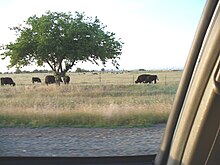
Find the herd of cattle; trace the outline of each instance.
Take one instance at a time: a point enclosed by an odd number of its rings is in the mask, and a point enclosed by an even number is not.
[[[135,82],[136,83],[149,83],[149,84],[153,82],[156,84],[157,82],[157,80],[159,80],[157,75],[143,74],[141,76],[140,74]],[[46,85],[51,84],[55,84],[53,83],[60,84],[60,82],[63,82],[65,84],[69,84],[70,80],[70,77],[68,76],[63,77],[63,81],[60,77],[57,81],[55,77],[56,76],[51,75],[47,75],[45,78],[45,83]],[[1,79],[1,83],[2,87],[4,85],[11,85],[15,86],[15,83],[11,77],[2,77]],[[41,83],[41,79],[38,77],[32,77],[32,81],[33,85],[35,83]]]
[[[51,75],[47,75],[45,78],[45,83],[46,85],[50,84],[54,84],[55,83],[60,84],[60,82],[64,82],[64,84],[69,84],[70,81],[70,77],[69,76],[65,76],[62,81],[61,77],[59,80],[56,80],[55,76]],[[11,77],[2,77],[1,79],[1,83],[2,87],[4,85],[11,85],[15,86],[15,83]],[[32,81],[33,85],[35,83],[41,83],[41,79],[38,77],[32,77]]]

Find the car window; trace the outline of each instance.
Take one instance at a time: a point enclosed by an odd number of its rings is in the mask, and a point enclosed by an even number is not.
[[[80,62],[68,72],[69,82],[63,79],[59,86],[55,84],[51,84],[55,79],[49,66],[37,67],[31,60],[31,65],[23,68],[15,67],[7,70],[6,66],[12,61],[7,57],[1,60],[0,73],[1,82],[0,93],[0,156],[42,156],[57,157],[61,156],[76,157],[105,156],[128,156],[157,154],[160,146],[168,117],[172,108],[177,89],[182,75],[184,66],[193,38],[205,1],[196,2],[148,1],[98,1],[75,1],[74,5],[70,0],[65,4],[58,1],[36,1],[32,2],[22,1],[11,1],[2,3],[1,17],[4,23],[4,27],[15,26],[34,14],[41,14],[48,10],[70,12],[68,11],[83,10],[87,16],[96,16],[107,26],[108,30],[116,33],[116,37],[121,39],[124,43],[121,59],[117,62],[121,65],[118,70],[110,64],[96,66],[90,62]],[[9,30],[1,29],[1,44],[6,44],[15,40],[16,36]],[[18,6],[25,6],[29,6],[22,10]],[[92,13],[97,6],[96,12]]]

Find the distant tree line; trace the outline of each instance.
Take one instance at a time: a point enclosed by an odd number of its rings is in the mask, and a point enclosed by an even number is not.
[[[15,71],[16,72],[0,72],[0,74],[15,74],[28,73],[53,73],[52,70],[46,70],[48,69],[40,70],[36,69],[32,71],[27,71],[25,70],[23,71],[17,68]]]
[[[52,70],[48,70],[44,69],[45,70],[40,70],[36,69],[32,71],[25,71],[27,70],[21,71],[21,70],[17,68],[14,73],[16,74],[25,73],[52,73]]]
[[[85,69],[79,68],[77,68],[75,72],[81,73],[82,72],[90,72],[90,71]]]
[[[13,74],[14,73],[14,74],[29,73],[54,73],[52,72],[54,71],[45,69],[41,70],[36,69],[32,71],[28,71],[24,70],[22,72],[22,70],[18,68],[14,71],[16,72],[3,72],[5,73],[1,72],[0,73],[1,74]],[[87,72],[93,72],[96,70],[87,70],[82,68],[78,68],[74,71],[78,73]],[[103,71],[103,70],[104,69],[100,70]]]

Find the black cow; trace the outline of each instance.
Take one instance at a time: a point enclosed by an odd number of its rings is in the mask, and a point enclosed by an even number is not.
[[[65,84],[69,84],[70,80],[70,77],[69,76],[65,76],[63,77],[64,83]]]
[[[32,81],[33,85],[36,81],[36,83],[41,83],[41,79],[37,77],[32,77]]]
[[[56,80],[55,76],[51,75],[47,75],[45,78],[45,81],[46,85],[55,83],[59,85],[60,85],[60,82],[63,82],[61,78],[58,79],[60,80]]]
[[[149,78],[150,84],[153,80],[155,84],[157,83],[156,80],[159,80],[157,75],[150,75]]]
[[[46,85],[56,83],[55,78],[53,75],[48,75],[45,77],[45,81]]]
[[[141,82],[146,83],[149,81],[149,76],[151,75],[147,74],[142,74],[141,76],[140,74],[135,82],[136,83],[143,83]],[[151,83],[150,81],[149,83]]]
[[[156,85],[156,80],[159,80],[157,75],[143,74],[141,76],[140,74],[135,82],[136,83],[143,83],[141,82],[146,83],[152,83],[153,80]]]
[[[13,78],[8,77],[4,77],[2,78],[1,79],[1,85],[11,85],[15,86],[15,82],[11,79]]]

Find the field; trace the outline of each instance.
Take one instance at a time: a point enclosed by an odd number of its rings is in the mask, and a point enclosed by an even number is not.
[[[46,86],[43,81],[42,84],[32,84],[31,79],[33,76],[40,77],[42,81],[47,74],[45,73],[39,73],[0,75],[0,77],[4,77],[8,76],[12,77],[16,84],[16,87],[8,86],[0,86],[0,127],[92,127],[104,127],[108,128],[123,127],[145,127],[157,123],[166,123],[173,102],[182,71],[160,71],[140,72],[136,72],[100,73],[95,74],[90,72],[86,73],[68,73],[71,79],[70,84],[68,85],[61,84],[61,86],[53,85]],[[135,84],[134,82],[139,74],[143,73],[158,74],[159,80],[157,84]]]

